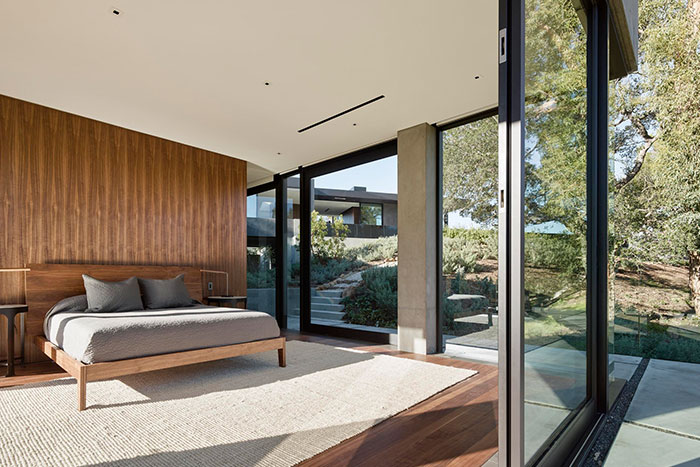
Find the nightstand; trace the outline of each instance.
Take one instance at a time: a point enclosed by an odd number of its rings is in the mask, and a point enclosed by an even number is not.
[[[203,299],[210,305],[226,306],[228,304],[232,305],[237,304],[241,302],[243,303],[243,308],[247,308],[247,296],[210,296]]]
[[[14,338],[15,330],[14,319],[17,315],[28,311],[28,306],[21,304],[12,304],[8,305],[0,305],[0,314],[4,315],[7,320],[7,368],[6,377],[14,376],[14,361],[15,357],[14,352]],[[21,332],[25,332],[23,328]],[[22,341],[24,340],[22,335]]]

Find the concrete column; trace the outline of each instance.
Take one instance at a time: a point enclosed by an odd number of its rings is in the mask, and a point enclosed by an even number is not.
[[[437,132],[435,128],[425,123],[398,132],[398,258],[398,341],[400,350],[423,354],[437,352],[437,295],[438,291],[437,276],[436,228],[437,224]]]

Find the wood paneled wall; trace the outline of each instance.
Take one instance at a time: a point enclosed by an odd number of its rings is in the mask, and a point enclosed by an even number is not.
[[[30,263],[75,263],[185,265],[229,272],[231,293],[246,294],[246,162],[236,159],[0,95],[0,268],[20,267]],[[0,303],[24,303],[24,276],[20,273],[0,273]],[[204,278],[215,282],[220,293],[224,291],[220,276]],[[0,339],[1,356],[5,353],[5,328],[3,324]]]

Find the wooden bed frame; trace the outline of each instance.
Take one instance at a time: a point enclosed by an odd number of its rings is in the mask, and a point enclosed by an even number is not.
[[[85,293],[81,274],[88,274],[101,280],[118,281],[134,276],[153,278],[172,278],[181,273],[185,273],[185,282],[191,296],[198,300],[202,299],[201,277],[199,268],[168,266],[135,266],[56,264],[30,264],[27,276],[26,289],[27,303],[29,307],[27,330],[37,348],[77,380],[78,386],[78,409],[82,411],[86,408],[86,396],[87,382],[114,378],[127,375],[187,365],[268,351],[277,350],[280,367],[286,367],[286,341],[284,337],[280,337],[225,346],[215,347],[108,362],[85,364],[73,358],[47,340],[43,334],[43,320],[45,315],[54,304],[64,298]]]

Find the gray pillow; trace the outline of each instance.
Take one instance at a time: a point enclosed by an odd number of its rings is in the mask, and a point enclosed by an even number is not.
[[[183,273],[174,278],[164,280],[154,279],[138,278],[145,307],[150,309],[169,308],[192,306],[193,302],[185,285]]]
[[[65,298],[56,303],[49,311],[46,316],[59,313],[68,312],[82,312],[89,308],[86,295],[79,295]]]
[[[116,312],[138,310],[143,310],[139,287],[137,279],[133,277],[121,282],[108,282],[99,280],[87,275],[82,275],[87,297],[88,308],[85,312]]]

